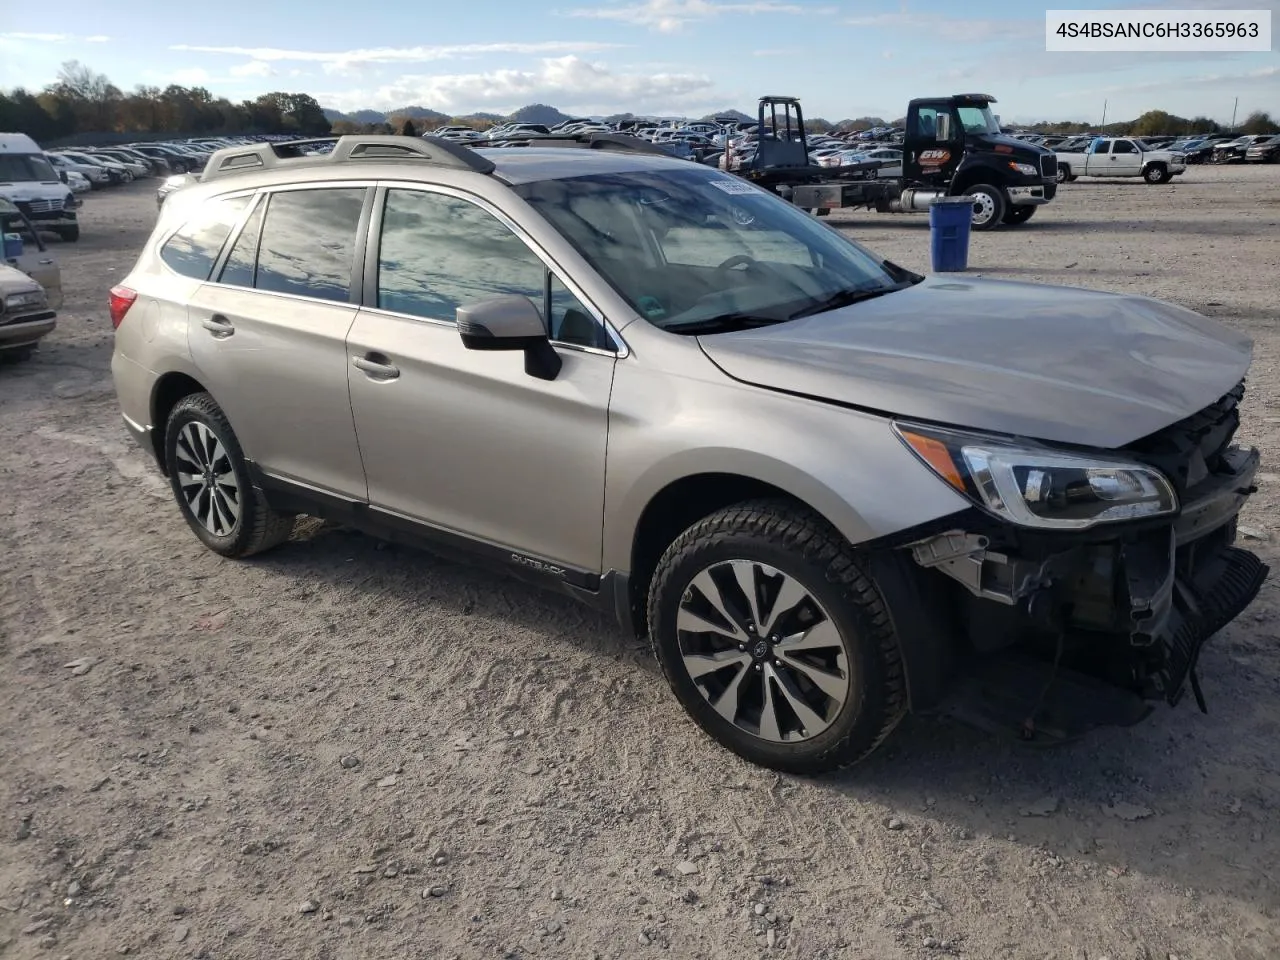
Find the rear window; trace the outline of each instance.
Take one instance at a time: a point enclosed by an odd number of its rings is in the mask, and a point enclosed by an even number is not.
[[[184,276],[205,281],[224,243],[250,200],[249,195],[213,200],[202,205],[191,219],[169,238],[161,248],[160,256],[171,269]]]

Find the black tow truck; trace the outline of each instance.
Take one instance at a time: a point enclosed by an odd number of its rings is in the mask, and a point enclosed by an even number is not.
[[[1038,207],[1050,202],[1056,194],[1057,161],[1053,151],[1002,134],[990,107],[996,98],[985,94],[961,94],[948,97],[913,99],[908,106],[901,177],[882,178],[880,161],[830,168],[812,163],[799,98],[768,95],[759,99],[759,136],[754,155],[736,163],[727,141],[721,167],[776,193],[822,217],[835,208],[864,208],[886,213],[927,212],[934,198],[969,195],[974,199],[973,229],[982,230],[1027,222]]]

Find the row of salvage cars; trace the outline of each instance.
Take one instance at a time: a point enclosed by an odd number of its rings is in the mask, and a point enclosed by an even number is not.
[[[56,258],[47,247],[29,218],[10,200],[0,197],[0,231],[4,236],[4,246],[0,262],[0,359],[22,360],[31,356],[40,340],[55,329],[56,311],[61,308],[63,298],[60,269]]]

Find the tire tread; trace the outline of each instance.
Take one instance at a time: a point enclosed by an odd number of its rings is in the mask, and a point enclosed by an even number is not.
[[[866,640],[870,643],[879,662],[884,707],[872,736],[861,743],[854,743],[859,725],[824,751],[809,758],[804,765],[824,772],[852,766],[874,752],[900,723],[907,712],[907,692],[901,653],[890,615],[876,585],[861,568],[848,541],[815,511],[789,501],[777,499],[757,499],[726,507],[691,526],[671,544],[660,559],[650,587],[647,606],[651,649],[670,685],[673,680],[660,653],[652,625],[660,623],[658,605],[665,575],[688,553],[712,540],[748,531],[824,570],[827,582],[838,588],[846,602],[857,611],[867,630]]]

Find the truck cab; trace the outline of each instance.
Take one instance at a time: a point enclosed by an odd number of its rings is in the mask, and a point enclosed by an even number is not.
[[[974,229],[985,229],[1001,223],[1016,224],[1029,220],[1038,206],[1051,202],[1056,192],[1057,161],[1052,150],[1003,134],[990,106],[996,98],[983,94],[961,94],[948,97],[916,99],[909,103],[903,150],[903,187],[944,191],[949,195],[972,195],[975,200]]]

